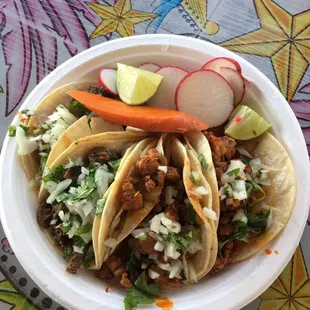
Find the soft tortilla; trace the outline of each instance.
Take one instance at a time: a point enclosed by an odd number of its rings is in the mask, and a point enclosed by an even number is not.
[[[295,205],[297,189],[297,184],[295,172],[292,161],[284,148],[274,136],[269,133],[266,133],[258,138],[240,143],[254,158],[259,157],[264,164],[278,170],[268,172],[272,183],[271,186],[264,188],[267,196],[263,203],[271,207],[272,221],[270,228],[257,238],[251,240],[247,243],[242,242],[233,254],[232,259],[236,262],[246,259],[251,256],[264,247],[274,238],[279,234],[288,221]]]

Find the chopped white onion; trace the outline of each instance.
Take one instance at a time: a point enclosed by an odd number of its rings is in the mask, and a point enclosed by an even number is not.
[[[254,174],[257,173],[261,168],[262,170],[262,163],[260,158],[255,158],[251,160],[249,164],[251,168],[253,174],[254,172]]]
[[[236,180],[231,183],[234,190],[233,192],[233,196],[235,199],[242,200],[247,199],[247,194],[246,190],[245,181],[243,180]]]
[[[66,108],[62,105],[59,105],[56,109],[58,112],[60,117],[68,124],[72,124],[77,121],[77,118]]]
[[[202,246],[200,242],[198,240],[197,242],[191,243],[189,247],[188,246],[188,250],[191,254],[195,254],[197,251],[202,250]]]
[[[89,175],[90,172],[89,169],[88,169],[84,167],[82,167],[81,170],[82,173],[86,175]]]
[[[240,155],[241,155],[245,156],[249,158],[253,158],[249,152],[242,146],[240,146],[236,147],[236,148]]]
[[[185,253],[184,254],[182,258],[183,268],[183,269],[186,280],[189,280],[189,275],[188,266]]]
[[[148,274],[151,279],[155,279],[159,278],[160,274],[156,272],[149,268],[148,270]]]
[[[141,236],[145,236],[146,234],[146,233],[150,232],[150,229],[148,228],[142,228],[140,229],[136,229],[133,231],[132,231],[131,235],[135,238],[137,239],[141,237]]]
[[[54,219],[50,221],[50,225],[54,225],[58,222],[56,221],[58,220]]]
[[[161,242],[157,241],[154,247],[155,250],[161,252],[164,250],[164,244]]]
[[[46,201],[49,205],[50,204],[54,201],[57,196],[67,189],[72,182],[72,180],[70,179],[66,179],[58,183],[56,188],[50,195],[47,199]]]
[[[64,211],[62,210],[60,211],[59,211],[58,215],[61,221],[64,221]]]
[[[174,260],[171,264],[171,271],[169,275],[170,280],[171,279],[175,277],[177,276],[175,275],[179,275],[182,269],[182,264],[180,260]]]
[[[83,248],[81,248],[77,246],[74,245],[73,248],[74,252],[81,254],[83,254]]]
[[[209,194],[209,192],[205,187],[201,186],[193,186],[191,190],[192,193],[197,196],[203,196]]]
[[[165,189],[165,201],[166,205],[168,205],[172,204],[175,200],[173,197],[173,187],[171,186],[167,186]]]
[[[274,210],[270,209],[270,215],[268,217],[266,227],[266,231],[269,230],[272,224],[273,220],[273,211]]]
[[[104,243],[107,247],[114,248],[116,246],[117,242],[117,240],[113,238],[109,238],[107,239],[106,239]]]
[[[72,226],[70,230],[69,230],[67,234],[70,239],[73,238],[73,237],[75,234],[77,230],[77,227],[76,226]]]
[[[169,233],[167,228],[161,225],[160,226],[159,230],[161,234],[168,235],[168,233]]]
[[[21,155],[26,155],[31,153],[38,148],[38,143],[35,141],[30,141],[26,136],[24,129],[19,126],[17,126],[16,129],[16,139],[18,150],[18,154]]]
[[[157,260],[158,258],[158,254],[149,254],[148,258],[149,256],[149,259],[153,260]]]
[[[160,262],[161,261],[156,260],[155,262],[158,267],[163,270],[167,271],[171,271],[171,265],[168,263],[165,264]]]
[[[156,215],[149,221],[150,225],[150,229],[154,232],[158,234],[159,234],[160,230],[161,222],[161,217],[158,215]]]
[[[188,267],[189,275],[189,279],[193,281],[198,282],[197,277],[196,271],[191,261],[188,261]]]
[[[85,216],[87,217],[92,211],[93,209],[94,211],[94,206],[92,202],[91,201],[87,201],[83,207],[83,211]]]
[[[110,183],[113,181],[114,175],[106,170],[104,166],[97,168],[96,172],[95,173],[95,181],[99,195],[101,196],[105,196],[104,195],[108,189]]]
[[[84,163],[82,158],[80,157],[79,157],[75,159],[75,165],[78,166],[83,166]]]
[[[233,221],[241,221],[245,223],[249,222],[248,221],[248,219],[244,212],[244,209],[242,208],[240,209],[238,209],[232,220]]]
[[[243,174],[244,168],[247,166],[240,160],[231,160],[230,165],[225,173],[221,176],[221,180],[223,184],[230,182],[231,182],[237,178],[235,177],[241,176],[239,175]],[[239,172],[230,176],[229,173],[237,169],[239,169]]]
[[[215,211],[206,207],[203,208],[203,213],[206,217],[211,219],[212,220],[218,220],[217,215]]]
[[[141,269],[146,269],[148,265],[144,262],[142,262],[141,267]]]
[[[49,181],[45,183],[44,186],[48,191],[49,193],[53,193],[51,192],[55,191],[56,187],[57,187],[57,183],[53,181]]]
[[[163,172],[166,173],[167,173],[168,167],[166,166],[158,166],[158,170]]]

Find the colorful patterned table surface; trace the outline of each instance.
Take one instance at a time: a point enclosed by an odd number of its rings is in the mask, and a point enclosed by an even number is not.
[[[117,38],[148,33],[170,33],[193,37],[215,43],[239,54],[257,67],[279,88],[290,104],[300,122],[309,151],[310,147],[310,0],[145,0],[88,0],[0,0],[0,38],[1,42],[0,61],[0,140],[3,141],[8,126],[20,105],[35,85],[57,66],[69,58],[94,45]],[[310,281],[307,270],[310,266],[310,223],[309,219],[301,242],[291,261],[279,277],[268,290],[244,309],[249,310],[310,309]],[[0,309],[63,309],[57,302],[50,299],[31,279],[25,272],[17,260],[1,227],[0,230]]]

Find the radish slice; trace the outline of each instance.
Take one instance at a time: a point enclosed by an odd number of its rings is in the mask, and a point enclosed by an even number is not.
[[[235,106],[239,104],[242,100],[244,96],[245,92],[245,85],[244,81],[242,77],[238,72],[233,69],[225,67],[223,67],[217,72],[219,73],[226,79],[231,86],[234,92],[235,96]]]
[[[229,83],[217,72],[210,70],[198,70],[188,74],[182,79],[177,87],[175,99],[177,110],[184,112],[190,115],[195,116],[205,122],[211,127],[215,127],[224,123],[230,115],[234,107],[234,93]]]
[[[217,57],[219,58],[214,58],[209,61],[203,65],[201,69],[209,69],[218,72],[219,68],[224,67],[226,67],[231,68],[235,70],[239,73],[241,74],[241,68],[238,62],[233,59],[226,57]]]
[[[160,66],[154,63],[153,63],[148,62],[144,63],[139,66],[138,67],[138,68],[152,72],[154,72],[161,68]]]
[[[164,78],[159,88],[155,94],[147,103],[147,105],[155,107],[176,110],[174,101],[176,88],[183,77],[184,78],[188,73],[188,72],[178,67],[172,66],[166,66],[168,67],[163,67],[156,71],[155,73],[160,75],[164,77]]]
[[[116,86],[116,80],[117,70],[115,69],[102,69],[99,74],[99,82],[104,89],[110,93],[114,95],[116,95],[118,94]]]

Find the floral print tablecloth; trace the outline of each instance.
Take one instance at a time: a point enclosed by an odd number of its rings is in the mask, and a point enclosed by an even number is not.
[[[170,33],[193,37],[215,43],[239,54],[257,67],[280,89],[298,118],[304,134],[309,152],[310,149],[310,0],[113,0],[0,0],[0,142],[5,138],[7,128],[21,103],[40,80],[65,60],[94,45],[117,38],[148,33]],[[300,244],[289,264],[270,288],[244,309],[249,310],[259,309],[264,310],[288,309],[297,310],[310,309],[310,282],[307,270],[310,266],[310,219]],[[63,309],[37,286],[25,272],[17,260],[1,227],[0,228],[0,309]]]

